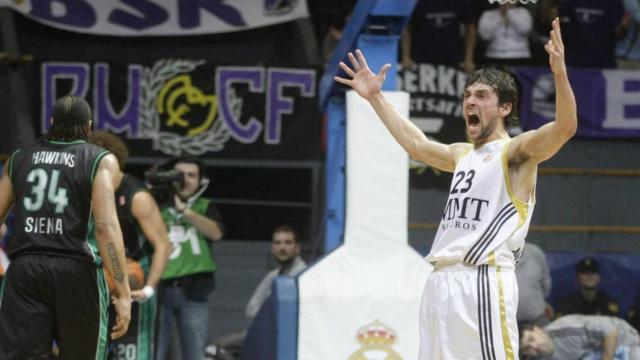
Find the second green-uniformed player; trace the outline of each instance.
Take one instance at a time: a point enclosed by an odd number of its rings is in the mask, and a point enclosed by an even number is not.
[[[119,220],[123,235],[126,253],[127,257],[140,263],[145,275],[146,282],[142,289],[132,291],[132,298],[138,302],[132,305],[131,322],[128,332],[121,338],[113,342],[109,348],[109,358],[117,360],[153,360],[156,305],[155,288],[163,272],[170,250],[170,245],[166,228],[157,205],[154,199],[140,180],[123,172],[125,161],[128,155],[128,149],[120,138],[107,132],[95,132],[91,137],[91,142],[103,147],[113,153],[117,157],[121,171],[118,175],[119,185],[115,193],[116,206]]]

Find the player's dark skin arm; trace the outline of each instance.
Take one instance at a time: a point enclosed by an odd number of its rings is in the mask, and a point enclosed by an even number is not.
[[[162,275],[166,263],[171,251],[171,245],[169,239],[167,230],[156,202],[148,192],[140,191],[135,194],[132,200],[132,213],[143,232],[145,237],[151,244],[154,248],[154,252],[146,284],[154,288],[156,287]],[[136,300],[146,300],[146,296],[142,290],[132,291],[132,297]]]
[[[9,161],[7,161],[3,169],[3,173],[0,179],[0,218],[3,224],[9,210],[13,204],[14,200],[12,183],[8,175]]]
[[[119,168],[115,156],[108,154],[101,160],[94,179],[92,191],[92,206],[95,223],[95,233],[100,253],[106,269],[113,277],[115,288],[115,294],[111,297],[116,310],[116,323],[112,329],[111,338],[116,339],[125,334],[130,323],[131,297],[124,248],[123,238],[115,206],[114,185],[117,181],[116,176]]]

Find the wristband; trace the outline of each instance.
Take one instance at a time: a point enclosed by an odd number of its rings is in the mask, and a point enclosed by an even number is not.
[[[154,288],[148,285],[145,285],[141,290],[145,295],[147,299],[151,298],[154,294],[155,292]]]

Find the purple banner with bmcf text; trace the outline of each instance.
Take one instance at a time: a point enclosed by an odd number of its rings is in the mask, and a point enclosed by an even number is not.
[[[609,70],[593,69],[568,69],[569,77],[576,99],[578,115],[578,136],[598,138],[625,137],[640,137],[640,71]],[[513,70],[521,85],[520,123],[524,130],[535,129],[555,119],[555,85],[552,73],[547,68],[538,68],[520,67]]]
[[[51,111],[55,100],[66,93],[85,98],[93,106],[93,128],[120,134],[136,156],[176,155],[209,156],[233,159],[277,159],[300,160],[315,159],[320,156],[320,122],[317,107],[316,84],[316,69],[287,67],[219,65],[192,59],[164,59],[148,64],[65,62],[44,62],[40,64],[39,81],[40,114],[37,128],[46,133],[51,124]]]

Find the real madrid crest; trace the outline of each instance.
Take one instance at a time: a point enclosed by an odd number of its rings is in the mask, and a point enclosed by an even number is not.
[[[396,360],[401,360],[401,358],[392,348],[397,340],[397,336],[394,330],[377,320],[361,328],[357,332],[357,339],[361,346],[361,348],[352,354],[349,358],[349,360],[371,360],[375,359]]]

